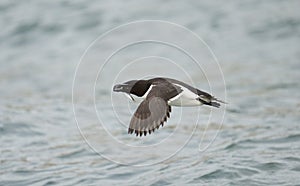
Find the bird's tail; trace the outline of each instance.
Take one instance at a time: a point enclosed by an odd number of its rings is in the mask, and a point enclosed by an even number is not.
[[[217,102],[206,102],[203,104],[211,106],[218,108],[222,105],[221,104]]]
[[[208,100],[204,100],[200,98],[199,97],[199,101],[203,103],[205,105],[213,106],[214,107],[218,108],[222,105],[219,103],[227,104],[228,104],[228,103],[222,100],[220,100],[214,97],[211,97],[208,102]]]

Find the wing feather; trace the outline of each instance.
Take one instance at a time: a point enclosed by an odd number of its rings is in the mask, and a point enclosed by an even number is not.
[[[167,81],[163,82],[160,82],[154,85],[145,100],[141,102],[131,119],[128,131],[131,135],[133,132],[138,136],[147,135],[147,133],[151,134],[153,132],[161,126],[165,125],[164,124],[170,116],[171,110],[171,106],[168,105],[168,100],[175,96],[182,91],[179,87],[176,87]]]

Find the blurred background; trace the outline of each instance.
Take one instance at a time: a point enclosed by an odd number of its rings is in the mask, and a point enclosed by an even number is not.
[[[35,0],[23,1],[1,0],[0,5],[0,97],[0,132],[1,146],[0,169],[0,185],[195,185],[299,185],[300,157],[300,86],[299,82],[300,76],[300,0],[290,0],[202,1],[191,0],[179,2],[157,0],[145,2],[135,0],[125,1],[70,1],[64,0],[42,1]],[[122,96],[111,93],[112,84],[135,78],[149,77],[154,75],[165,75],[188,82],[217,96],[228,101],[225,117],[223,118],[224,107],[219,111],[202,108],[173,109],[172,118],[164,127],[146,138],[136,138],[127,134],[127,127],[132,113],[137,107]],[[176,38],[197,57],[198,62],[205,72],[191,66],[192,62],[171,48],[148,43],[130,48],[120,53],[95,77],[107,58],[123,40],[139,37],[139,33],[155,36]],[[187,35],[182,36],[161,27],[155,33],[155,26],[150,28],[138,26],[136,31],[120,30],[101,43],[99,36],[118,26],[137,20],[162,20],[182,25],[198,35],[209,45],[219,62],[220,70],[207,47]],[[116,140],[137,146],[150,145],[151,151],[128,150],[125,145],[116,145]],[[168,141],[165,148],[155,145],[161,141]],[[122,165],[127,163],[134,165],[151,165],[138,167]],[[72,105],[72,91],[73,79],[75,93]],[[129,65],[134,59],[139,59],[136,65]],[[73,103],[75,105],[76,121],[73,111]],[[92,42],[96,43],[85,53]],[[162,57],[143,58],[148,56],[158,56]],[[74,79],[76,69],[79,75]],[[121,70],[126,64],[128,68]],[[222,72],[226,83],[222,80]],[[214,117],[208,118],[212,112]]]

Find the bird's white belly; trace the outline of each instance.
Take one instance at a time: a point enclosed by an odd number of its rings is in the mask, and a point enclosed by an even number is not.
[[[172,98],[168,101],[168,104],[172,106],[199,106],[203,104],[198,100],[197,99],[199,96],[188,89],[179,85],[178,84],[183,91],[179,94],[176,96]]]

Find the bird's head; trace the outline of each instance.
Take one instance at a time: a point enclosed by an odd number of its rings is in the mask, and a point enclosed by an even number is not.
[[[131,91],[137,82],[137,80],[131,80],[133,81],[128,81],[124,83],[120,84],[116,84],[113,88],[113,91],[117,92],[121,92],[130,94],[131,92]]]
[[[118,84],[113,87],[113,91],[117,92],[121,92],[129,94],[132,94],[141,97],[146,93],[151,84],[146,80],[130,80],[132,81],[128,81],[122,84]]]

